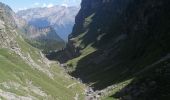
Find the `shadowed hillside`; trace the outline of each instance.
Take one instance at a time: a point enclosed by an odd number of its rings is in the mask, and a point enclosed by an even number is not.
[[[56,59],[67,64],[67,69],[69,69],[71,75],[81,79],[84,82],[88,84],[96,90],[100,90],[112,85],[117,85],[110,94],[110,92],[106,95],[114,94],[122,89],[118,95],[114,95],[109,98],[122,98],[124,100],[161,100],[169,97],[169,84],[168,80],[169,74],[169,61],[170,57],[169,55],[170,49],[169,45],[170,35],[169,26],[170,22],[169,17],[170,19],[170,8],[168,5],[170,2],[167,0],[162,1],[158,0],[82,0],[81,8],[76,18],[76,24],[75,24],[72,32],[69,37],[69,41],[67,45],[67,48],[60,53],[56,54]],[[133,80],[131,84],[127,88],[123,89],[131,80]]]

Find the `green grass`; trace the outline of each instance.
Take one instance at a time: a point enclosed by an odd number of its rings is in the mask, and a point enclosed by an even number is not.
[[[15,82],[20,84],[23,86],[27,87],[27,80],[32,81],[32,84],[35,86],[40,87],[42,91],[43,91],[48,95],[51,100],[53,99],[56,100],[57,98],[61,100],[73,100],[73,98],[78,92],[80,95],[80,99],[84,99],[82,98],[84,97],[82,93],[84,92],[83,90],[84,86],[78,83],[77,84],[77,85],[72,88],[69,88],[68,90],[67,86],[76,82],[78,82],[65,77],[66,76],[67,76],[63,69],[58,67],[55,63],[51,65],[52,66],[48,69],[54,74],[54,79],[49,78],[46,74],[36,69],[33,69],[24,61],[16,54],[6,49],[0,49],[0,83],[7,82]],[[43,65],[46,65],[37,61],[40,59],[40,55],[38,50],[32,47],[26,43],[22,40],[21,39],[17,39],[19,44],[21,47],[22,52],[26,53],[30,53],[30,54],[34,61],[43,67],[48,67]],[[12,88],[8,89],[7,89],[0,85],[0,89],[4,90],[5,91],[13,93],[20,96],[27,96],[27,94],[31,94],[29,95],[34,96],[39,99],[43,99],[44,98],[30,91],[25,91],[22,87],[19,89]]]
[[[35,63],[41,68],[49,71],[53,76],[53,78],[49,77],[46,72],[43,72],[33,66],[30,65],[17,54],[9,49],[5,49],[0,47],[0,91],[7,92],[11,93],[18,96],[26,96],[24,97],[31,96],[36,98],[39,100],[68,100],[74,100],[75,94],[79,94],[79,100],[83,100],[84,98],[84,90],[85,86],[84,85],[79,83],[75,80],[71,79],[66,73],[63,68],[59,67],[59,66],[56,62],[52,62],[48,67],[46,63],[47,62],[43,62],[43,59],[39,50],[33,47],[27,43],[25,41],[21,36],[17,34],[17,33],[21,32],[19,31],[15,34],[10,27],[6,27],[6,35],[9,37],[13,37],[14,41],[13,42],[17,44],[21,54],[28,59],[28,53],[33,61]],[[44,92],[48,96],[42,96],[38,93],[35,92],[33,87],[30,86],[33,86]],[[77,84],[69,88],[67,87],[70,85],[75,83],[77,83]],[[0,99],[7,99],[7,98],[0,95]],[[14,85],[12,85],[8,86],[10,82]],[[15,86],[15,84],[19,84],[19,87]]]
[[[101,98],[103,100],[119,100],[117,99],[112,97],[112,95],[116,93],[117,92],[118,92],[129,84],[132,80],[133,79],[128,79],[130,80],[127,80],[123,82],[116,84],[118,86],[116,87],[108,94]]]
[[[24,39],[25,41],[34,47],[38,48],[39,49],[44,53],[49,53],[50,51],[61,50],[63,48],[65,48],[65,43],[60,41],[54,40],[40,40],[28,39]]]
[[[70,60],[66,63],[70,68],[71,66],[72,71],[73,70],[76,68],[77,64],[79,61],[80,60],[85,57],[91,53],[95,52],[96,50],[96,48],[94,48],[90,45],[93,45],[91,44],[89,45],[84,49],[81,51],[81,55],[78,57]]]
[[[93,20],[93,18],[95,15],[95,13],[92,14],[86,18],[85,17],[84,27],[88,27],[90,23],[91,24]]]

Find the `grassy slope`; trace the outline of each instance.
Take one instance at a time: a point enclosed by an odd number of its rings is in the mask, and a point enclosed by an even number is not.
[[[15,94],[19,96],[26,96],[30,95],[39,99],[44,99],[44,97],[40,96],[40,95],[33,92],[32,91],[31,89],[26,91],[23,87],[28,87],[28,81],[31,81],[34,86],[38,87],[48,95],[46,98],[46,99],[50,99],[68,100],[73,100],[76,95],[77,92],[80,96],[79,96],[81,100],[83,97],[82,92],[83,94],[83,85],[81,85],[75,81],[70,79],[66,74],[62,68],[53,63],[50,68],[49,67],[50,72],[54,74],[54,79],[49,78],[46,74],[42,72],[37,70],[38,69],[33,69],[20,58],[19,56],[12,52],[8,50],[4,49],[0,49],[0,83],[7,82],[15,82],[21,85],[19,88],[19,89],[14,88],[16,87],[6,88],[2,85],[0,85],[0,89],[1,89],[6,92],[10,92]],[[38,50],[32,47],[25,42],[20,38],[18,36],[17,40],[21,48],[22,52],[26,53],[30,53],[31,57],[37,64],[43,67],[47,67],[44,63],[38,62],[38,58],[39,60],[41,57]],[[77,84],[70,88],[66,88],[71,84],[74,84],[72,83],[77,83]]]

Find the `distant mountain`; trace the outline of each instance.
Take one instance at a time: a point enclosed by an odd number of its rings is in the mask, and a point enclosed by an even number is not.
[[[48,52],[52,51],[60,50],[65,47],[65,43],[64,40],[59,37],[55,30],[51,27],[38,28],[33,26],[27,26],[24,31],[27,34],[22,35],[26,38],[24,39],[33,46],[40,49],[45,53],[50,53]]]
[[[45,53],[48,53],[52,51],[60,50],[65,47],[65,41],[56,33],[55,29],[51,26],[44,26],[46,25],[39,27],[38,26],[29,24],[26,20],[19,16],[15,14],[14,13],[14,18],[18,28],[22,31],[21,34],[28,43],[37,48],[42,50],[44,54]]]
[[[58,5],[48,8],[47,7],[41,8],[33,8],[25,10],[19,11],[18,10],[17,15],[26,20],[28,23],[30,25],[41,28],[44,27],[52,26],[56,31],[60,37],[66,41],[67,41],[68,35],[69,34],[72,32],[72,29],[75,22],[75,17],[77,14],[79,10],[79,8],[77,7],[71,7],[59,6]]]

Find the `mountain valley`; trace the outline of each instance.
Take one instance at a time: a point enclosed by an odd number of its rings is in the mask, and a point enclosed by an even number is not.
[[[170,100],[170,53],[170,30],[170,13],[169,0],[159,1],[161,0],[82,0],[80,9],[73,7],[57,6],[42,8],[33,8],[17,12],[18,13],[13,12],[11,8],[5,4],[0,3],[0,100],[82,100]]]

